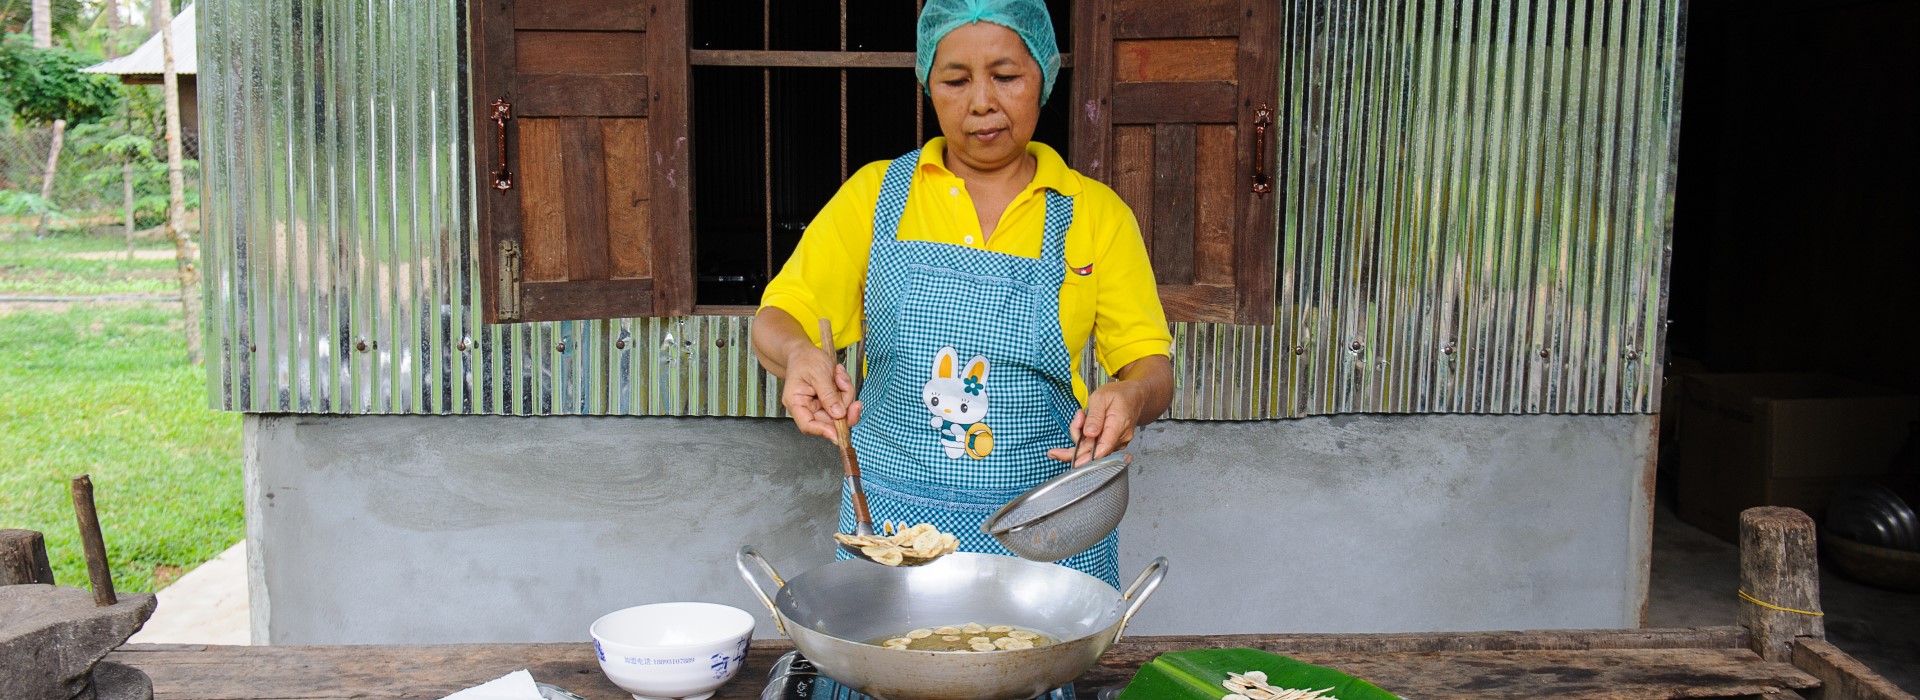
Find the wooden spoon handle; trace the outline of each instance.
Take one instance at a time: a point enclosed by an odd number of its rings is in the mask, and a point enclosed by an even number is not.
[[[856,455],[850,439],[850,426],[845,418],[836,418],[835,424],[846,482],[855,512],[857,531],[864,534],[873,532],[873,523],[864,494]],[[832,358],[836,352],[830,319],[820,318],[819,323],[821,346]],[[837,395],[839,391],[836,385],[833,389]]]

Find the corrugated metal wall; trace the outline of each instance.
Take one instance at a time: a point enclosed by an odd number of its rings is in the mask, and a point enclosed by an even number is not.
[[[1281,412],[1292,415],[1359,411],[1509,413],[1636,412],[1657,410],[1677,129],[1683,9],[1678,0],[1414,2],[1292,2],[1285,37],[1286,148],[1279,319],[1283,349],[1296,355],[1281,377]]]
[[[1683,12],[1677,1],[1301,1],[1285,3],[1281,220],[1280,296],[1274,326],[1176,324],[1177,418],[1253,419],[1347,412],[1643,412],[1657,409]],[[692,415],[779,416],[776,386],[746,347],[748,319],[721,316],[484,326],[480,321],[466,71],[464,3],[456,0],[200,0],[209,384],[215,407],[248,412]]]

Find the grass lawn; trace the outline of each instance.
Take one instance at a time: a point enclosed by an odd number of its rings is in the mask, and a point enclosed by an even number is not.
[[[84,587],[87,577],[68,490],[71,477],[90,473],[117,590],[148,591],[221,552],[244,536],[238,415],[208,409],[204,368],[185,363],[178,303],[18,305],[0,308],[0,449],[0,526],[44,532],[58,583]],[[63,296],[115,293],[168,293],[172,260],[153,261],[168,283],[148,285],[129,270],[150,269],[148,261],[90,261],[73,255],[98,250],[124,250],[123,240],[51,237],[38,240],[0,240],[0,295],[16,294],[22,280],[32,280],[33,293]]]
[[[136,260],[126,260],[124,238],[57,232],[39,240],[27,235],[0,236],[0,296],[176,295],[178,290],[171,242],[153,239],[136,240]]]

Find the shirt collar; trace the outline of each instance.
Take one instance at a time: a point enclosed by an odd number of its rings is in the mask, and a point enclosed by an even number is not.
[[[1029,141],[1026,151],[1036,159],[1037,167],[1033,178],[1027,187],[1028,192],[1051,188],[1065,196],[1077,196],[1083,188],[1079,174],[1068,167],[1061,156],[1049,146],[1037,141]],[[946,142],[945,137],[933,137],[921,151],[918,168],[924,171],[929,168],[943,176],[958,177],[944,166],[944,153]]]

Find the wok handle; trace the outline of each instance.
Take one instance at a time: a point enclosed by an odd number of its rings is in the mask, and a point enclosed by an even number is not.
[[[745,545],[737,552],[736,565],[742,577],[772,614],[776,627],[783,636],[788,636],[781,618],[773,601],[773,597],[785,584],[783,579],[771,565],[750,545]],[[759,566],[774,584],[773,593],[769,593],[762,585],[758,575],[748,565],[750,561]]]
[[[1117,643],[1132,617],[1162,582],[1169,564],[1165,557],[1156,557],[1129,586],[1122,598],[1130,602],[1123,616],[1113,641]]]

